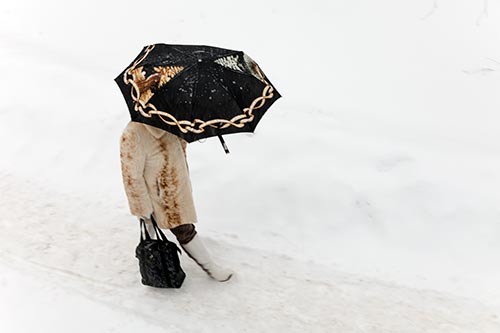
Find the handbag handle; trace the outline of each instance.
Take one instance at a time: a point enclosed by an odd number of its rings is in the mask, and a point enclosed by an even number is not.
[[[167,242],[170,242],[165,235],[161,229],[158,225],[153,215],[151,215],[151,219],[156,233],[157,237],[160,238],[158,235],[158,231],[160,234],[162,239]]]
[[[157,223],[152,214],[151,216],[152,224],[153,224],[157,238],[162,240],[165,242],[174,244],[176,247],[178,252],[182,254],[181,250],[173,242],[169,241]],[[141,241],[144,240],[143,235],[143,228],[145,233],[147,241],[148,240],[152,240],[146,228],[144,219],[140,218],[141,237]]]
[[[145,239],[147,240],[151,240],[151,238],[149,234],[145,225],[145,223],[144,219],[141,218],[140,221],[140,241],[143,241],[144,239],[144,233],[145,235]]]
[[[140,239],[141,241],[145,239],[147,240],[152,240],[152,238],[147,229],[144,219],[140,218],[140,231],[141,237]],[[153,225],[157,239],[161,239],[165,241],[169,241],[166,238],[166,237],[158,226],[156,222],[152,217]],[[158,232],[158,230],[163,237],[164,238],[161,238]],[[144,237],[145,234],[145,238]]]
[[[165,235],[157,223],[153,216],[154,215],[151,215],[151,219],[157,238],[162,240],[166,242],[170,242]],[[149,234],[145,225],[145,220],[141,218],[140,220],[141,236],[141,240],[144,240],[143,235],[143,231],[144,231],[146,239],[147,240],[151,240],[151,238]]]

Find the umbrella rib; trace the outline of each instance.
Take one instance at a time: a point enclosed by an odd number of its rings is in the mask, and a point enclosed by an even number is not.
[[[218,85],[224,89],[232,98],[233,96],[233,100],[240,109],[243,110],[246,106],[239,105],[236,101],[235,96],[232,92],[228,90],[226,86],[222,85],[219,81],[214,79],[214,82],[217,82],[217,86]],[[218,65],[224,70],[228,70],[234,73],[236,73],[240,75],[248,76],[249,79],[250,77],[260,83],[264,83],[254,76],[253,75],[240,72]],[[214,78],[212,75],[214,74],[212,73],[209,74]]]
[[[187,53],[181,51],[175,47],[171,45],[170,44],[170,48],[181,54],[181,55],[191,57],[189,58],[197,60],[197,58]]]
[[[226,91],[229,96],[231,97],[231,101],[236,105],[241,112],[243,111],[243,109],[241,105],[237,102],[235,96],[232,92],[228,90],[226,86],[222,85],[213,75],[213,73],[210,73],[210,76],[213,78],[213,82],[216,82],[217,85]]]
[[[237,54],[241,53],[241,51],[228,50],[229,52],[225,54],[208,57],[203,60],[208,61],[214,60],[219,58]],[[164,44],[167,45],[173,50],[179,53],[184,56],[186,56],[192,59],[197,60],[198,60],[198,58],[189,53],[183,52],[184,51],[178,49],[176,45],[172,45]]]
[[[213,74],[211,71],[210,75],[212,78],[214,83],[215,81],[216,83],[216,84],[224,89],[234,100],[234,96],[235,97],[233,93],[228,90],[226,86],[222,85],[219,81]]]
[[[192,64],[188,66],[187,66],[171,79],[168,82],[169,84],[183,75],[180,75],[186,72],[196,66],[196,64]]]
[[[194,83],[193,92],[193,97],[191,105],[191,113],[193,114],[194,107],[196,94],[199,78],[199,67],[197,66],[192,66],[196,68],[196,79]]]

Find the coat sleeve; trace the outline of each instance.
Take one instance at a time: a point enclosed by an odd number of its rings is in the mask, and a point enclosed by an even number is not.
[[[126,128],[123,133],[120,139],[120,155],[122,175],[124,186],[128,201],[131,214],[137,216],[149,217],[153,212],[152,202],[149,195],[144,177],[144,170],[146,157],[145,152],[140,143],[140,138],[138,134],[130,128]]]

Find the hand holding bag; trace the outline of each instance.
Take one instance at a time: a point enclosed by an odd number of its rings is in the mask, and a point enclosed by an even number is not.
[[[180,265],[180,261],[177,252],[181,252],[175,243],[168,240],[162,231],[158,226],[153,216],[150,217],[156,234],[156,239],[152,239],[148,232],[143,219],[140,220],[141,236],[140,241],[136,248],[136,257],[139,261],[139,267],[142,279],[142,284],[149,286],[160,288],[180,288],[185,278],[185,274]]]

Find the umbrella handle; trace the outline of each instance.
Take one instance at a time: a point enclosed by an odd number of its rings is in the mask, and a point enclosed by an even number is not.
[[[223,135],[218,135],[220,141],[227,155],[228,153],[229,155],[229,150],[222,136]]]

